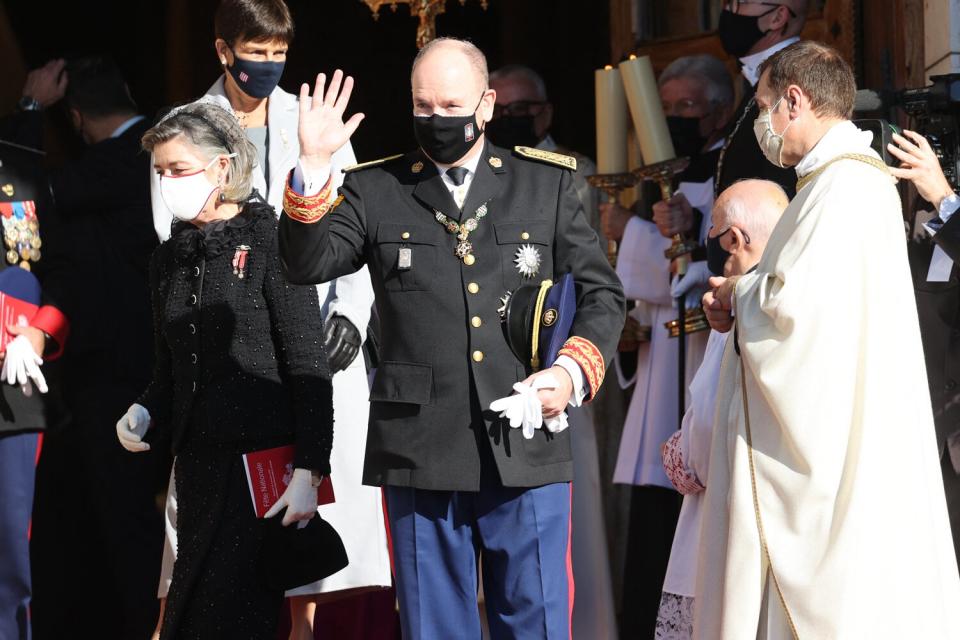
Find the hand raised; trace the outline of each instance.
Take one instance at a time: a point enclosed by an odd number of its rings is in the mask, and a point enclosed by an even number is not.
[[[322,73],[317,76],[313,96],[310,95],[310,87],[306,82],[301,87],[299,97],[299,121],[298,132],[301,162],[306,166],[323,167],[329,166],[331,157],[335,151],[347,143],[365,116],[361,113],[356,113],[344,123],[343,116],[353,88],[353,78],[348,76],[344,79],[343,72],[338,69],[334,73],[324,94],[326,76]]]

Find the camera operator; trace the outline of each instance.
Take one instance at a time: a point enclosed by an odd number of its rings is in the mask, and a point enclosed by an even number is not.
[[[928,140],[916,132],[904,130],[902,135],[893,134],[894,144],[888,144],[888,151],[901,162],[900,168],[891,167],[891,173],[898,178],[909,180],[916,188],[920,196],[933,205],[938,215],[924,226],[932,236],[932,242],[923,239],[910,241],[909,249],[928,379],[935,420],[938,449],[955,549],[960,560],[960,386],[960,274],[955,266],[960,257],[960,215],[954,215],[960,207],[960,198],[949,183]]]

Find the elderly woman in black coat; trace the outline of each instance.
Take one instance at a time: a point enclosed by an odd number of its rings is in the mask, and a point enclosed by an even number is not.
[[[143,147],[153,152],[164,201],[178,218],[171,238],[156,250],[151,263],[155,334],[156,364],[152,384],[116,425],[121,442],[130,452],[149,449],[143,437],[149,427],[168,431],[172,437],[179,508],[179,547],[160,638],[262,638],[274,636],[284,592],[268,587],[258,576],[257,559],[266,524],[256,518],[240,454],[290,444],[295,445],[294,469],[289,486],[268,516],[285,508],[284,525],[314,517],[317,505],[316,485],[329,470],[333,423],[330,375],[321,340],[322,324],[315,288],[288,284],[280,273],[275,213],[250,187],[257,153],[232,115],[217,105],[199,102],[175,110],[143,136]]]

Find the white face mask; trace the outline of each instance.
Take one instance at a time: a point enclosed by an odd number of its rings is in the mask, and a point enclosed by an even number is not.
[[[216,156],[204,168],[194,173],[175,176],[171,175],[160,175],[160,192],[165,205],[178,220],[191,221],[198,217],[215,191],[219,190],[221,185],[211,185],[204,172],[212,165],[219,160],[220,156]],[[235,152],[224,157],[230,158],[235,157]]]
[[[771,118],[773,113],[784,98],[782,96],[772,108],[761,110],[754,124],[754,132],[758,143],[766,159],[779,168],[785,168],[782,159],[782,152],[784,140],[783,136],[795,120],[790,120],[787,126],[779,135],[773,130]]]

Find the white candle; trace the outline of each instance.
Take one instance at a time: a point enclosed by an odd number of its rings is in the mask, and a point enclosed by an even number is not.
[[[625,173],[627,169],[627,107],[623,84],[618,69],[608,65],[603,69],[595,70],[596,129],[597,143],[597,165],[599,174],[608,174]]]
[[[649,165],[675,158],[676,154],[670,137],[650,59],[646,56],[642,57],[631,56],[619,65],[620,73],[634,126],[645,164]]]

